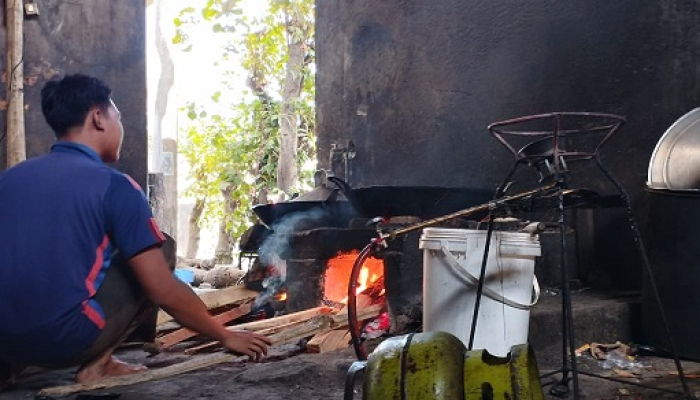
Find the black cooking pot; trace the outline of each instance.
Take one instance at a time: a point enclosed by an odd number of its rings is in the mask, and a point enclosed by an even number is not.
[[[379,216],[387,218],[398,216],[415,216],[425,219],[433,218],[445,215],[464,209],[489,202],[493,197],[493,191],[484,189],[455,188],[422,186],[375,186],[352,188],[342,179],[335,177],[329,177],[329,180],[339,187],[345,196],[359,213],[365,217],[371,218]],[[479,215],[474,214],[473,219],[479,219],[487,213],[483,213]]]

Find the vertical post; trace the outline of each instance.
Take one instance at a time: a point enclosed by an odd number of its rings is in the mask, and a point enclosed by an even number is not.
[[[12,166],[26,159],[25,125],[24,121],[23,68],[23,0],[6,0],[6,17],[8,29],[7,77],[7,94],[8,102],[6,135],[7,145],[7,167]]]

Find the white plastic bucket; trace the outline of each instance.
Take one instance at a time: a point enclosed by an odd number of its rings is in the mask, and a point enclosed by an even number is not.
[[[530,309],[539,299],[539,286],[534,275],[535,257],[542,255],[538,236],[517,232],[494,231],[489,251],[484,283],[474,338],[473,349],[485,349],[495,356],[506,356],[513,345],[527,343]],[[423,324],[424,331],[445,331],[453,334],[468,346],[478,284],[486,241],[487,232],[482,230],[425,228],[420,239],[420,248],[424,250],[424,281]]]

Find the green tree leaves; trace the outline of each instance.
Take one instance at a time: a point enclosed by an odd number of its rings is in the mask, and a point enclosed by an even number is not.
[[[246,0],[208,0],[204,8],[197,10],[192,7],[184,8],[174,22],[176,33],[173,40],[183,51],[196,45],[189,36],[195,26],[209,25],[214,33],[222,37],[224,44],[220,54],[212,54],[212,62],[233,67],[237,64],[243,67],[247,74],[246,85],[250,90],[224,112],[209,112],[204,104],[188,104],[183,111],[188,118],[180,148],[192,169],[193,183],[186,194],[206,201],[203,217],[208,224],[225,219],[230,234],[237,238],[255,221],[250,208],[260,202],[266,202],[268,195],[279,194],[277,177],[280,153],[280,129],[284,118],[291,118],[298,141],[295,164],[301,170],[295,189],[299,190],[310,186],[314,168],[307,168],[315,162],[314,45],[313,31],[314,21],[314,0],[247,0],[249,6],[251,2],[268,4],[263,13],[256,15],[246,14]],[[287,100],[282,92],[290,70],[288,48],[290,41],[303,43],[304,62],[293,69],[294,77],[300,79],[301,95]],[[221,104],[227,89],[242,84],[229,81],[230,73],[222,77],[222,88],[211,94],[211,102]],[[293,110],[283,117],[281,112],[282,103]]]

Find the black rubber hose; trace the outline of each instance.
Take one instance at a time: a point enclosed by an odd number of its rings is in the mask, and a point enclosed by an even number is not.
[[[362,249],[354,263],[349,280],[348,289],[348,300],[347,304],[348,310],[348,320],[349,330],[351,334],[352,342],[357,358],[362,361],[367,360],[367,353],[360,340],[360,331],[357,313],[356,292],[358,284],[359,273],[367,258],[368,258],[376,253],[377,240],[374,240]]]

